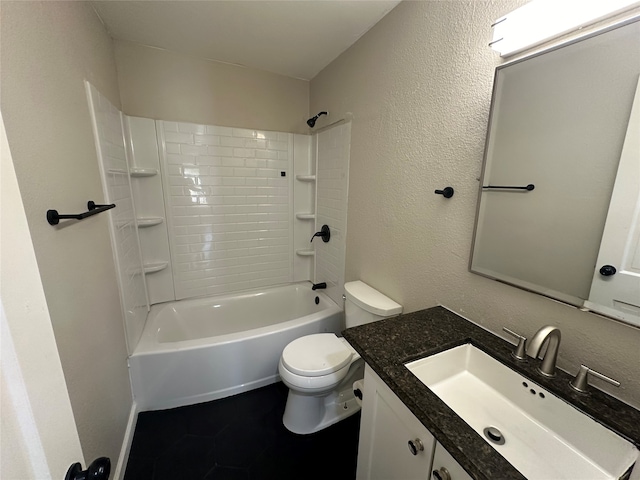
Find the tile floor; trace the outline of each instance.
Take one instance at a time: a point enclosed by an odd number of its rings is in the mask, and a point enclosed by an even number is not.
[[[320,432],[309,435],[297,435],[290,432],[281,424],[288,390],[281,382],[231,397],[201,404],[168,410],[139,413],[124,480],[219,480],[296,479],[330,479],[349,480],[355,478],[360,412]]]

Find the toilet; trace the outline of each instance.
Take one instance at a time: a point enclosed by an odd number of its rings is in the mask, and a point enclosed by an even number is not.
[[[280,359],[278,369],[282,381],[289,389],[283,420],[285,427],[293,433],[308,434],[321,430],[359,411],[360,405],[354,394],[353,383],[364,378],[364,361],[345,339],[333,333],[321,333],[304,336],[292,341],[284,349]],[[345,284],[345,322],[347,328],[361,325],[397,315],[402,312],[402,306],[361,281],[353,281]]]

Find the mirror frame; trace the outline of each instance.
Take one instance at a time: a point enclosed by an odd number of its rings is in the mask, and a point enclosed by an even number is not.
[[[494,73],[490,109],[488,118],[484,149],[480,175],[478,179],[478,189],[475,218],[468,267],[469,272],[525,291],[536,294],[577,309],[594,314],[629,325],[640,327],[637,323],[614,316],[608,313],[603,305],[603,310],[599,310],[596,305],[585,299],[569,294],[546,288],[542,285],[533,284],[525,280],[515,279],[511,282],[506,274],[503,278],[473,269],[473,257],[480,220],[481,204],[490,144],[491,129],[494,117],[495,100],[497,96],[498,82],[498,75],[503,69],[523,62],[570,46],[640,21],[640,15],[635,15],[629,18],[609,24],[603,27],[559,43],[507,62],[497,66]]]

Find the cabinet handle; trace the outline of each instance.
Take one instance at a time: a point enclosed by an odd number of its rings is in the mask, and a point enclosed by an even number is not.
[[[424,446],[420,439],[416,437],[416,439],[408,441],[408,447],[412,455],[418,455],[418,453],[424,451]]]
[[[433,477],[437,480],[451,480],[451,476],[447,469],[444,467],[442,467],[438,470],[434,470],[432,473]]]

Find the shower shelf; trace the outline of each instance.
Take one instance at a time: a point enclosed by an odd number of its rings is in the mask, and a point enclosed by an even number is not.
[[[316,218],[315,214],[311,213],[296,213],[296,218],[302,220],[311,220]]]
[[[304,182],[315,182],[316,180],[316,176],[314,175],[296,175],[296,180]]]
[[[145,274],[154,273],[163,270],[168,267],[168,262],[164,261],[164,262],[149,263],[144,265],[144,272]]]
[[[145,177],[154,176],[158,174],[158,170],[156,169],[140,168],[131,168],[129,173],[131,177]]]
[[[296,250],[296,254],[300,256],[315,256],[315,251],[313,250],[308,250],[298,249],[300,250]]]
[[[159,217],[138,217],[137,220],[138,228],[145,228],[157,225],[163,223],[164,219],[165,218]]]
[[[126,175],[128,173],[127,170],[123,169],[111,168],[107,170],[107,173],[114,174],[122,174]]]

